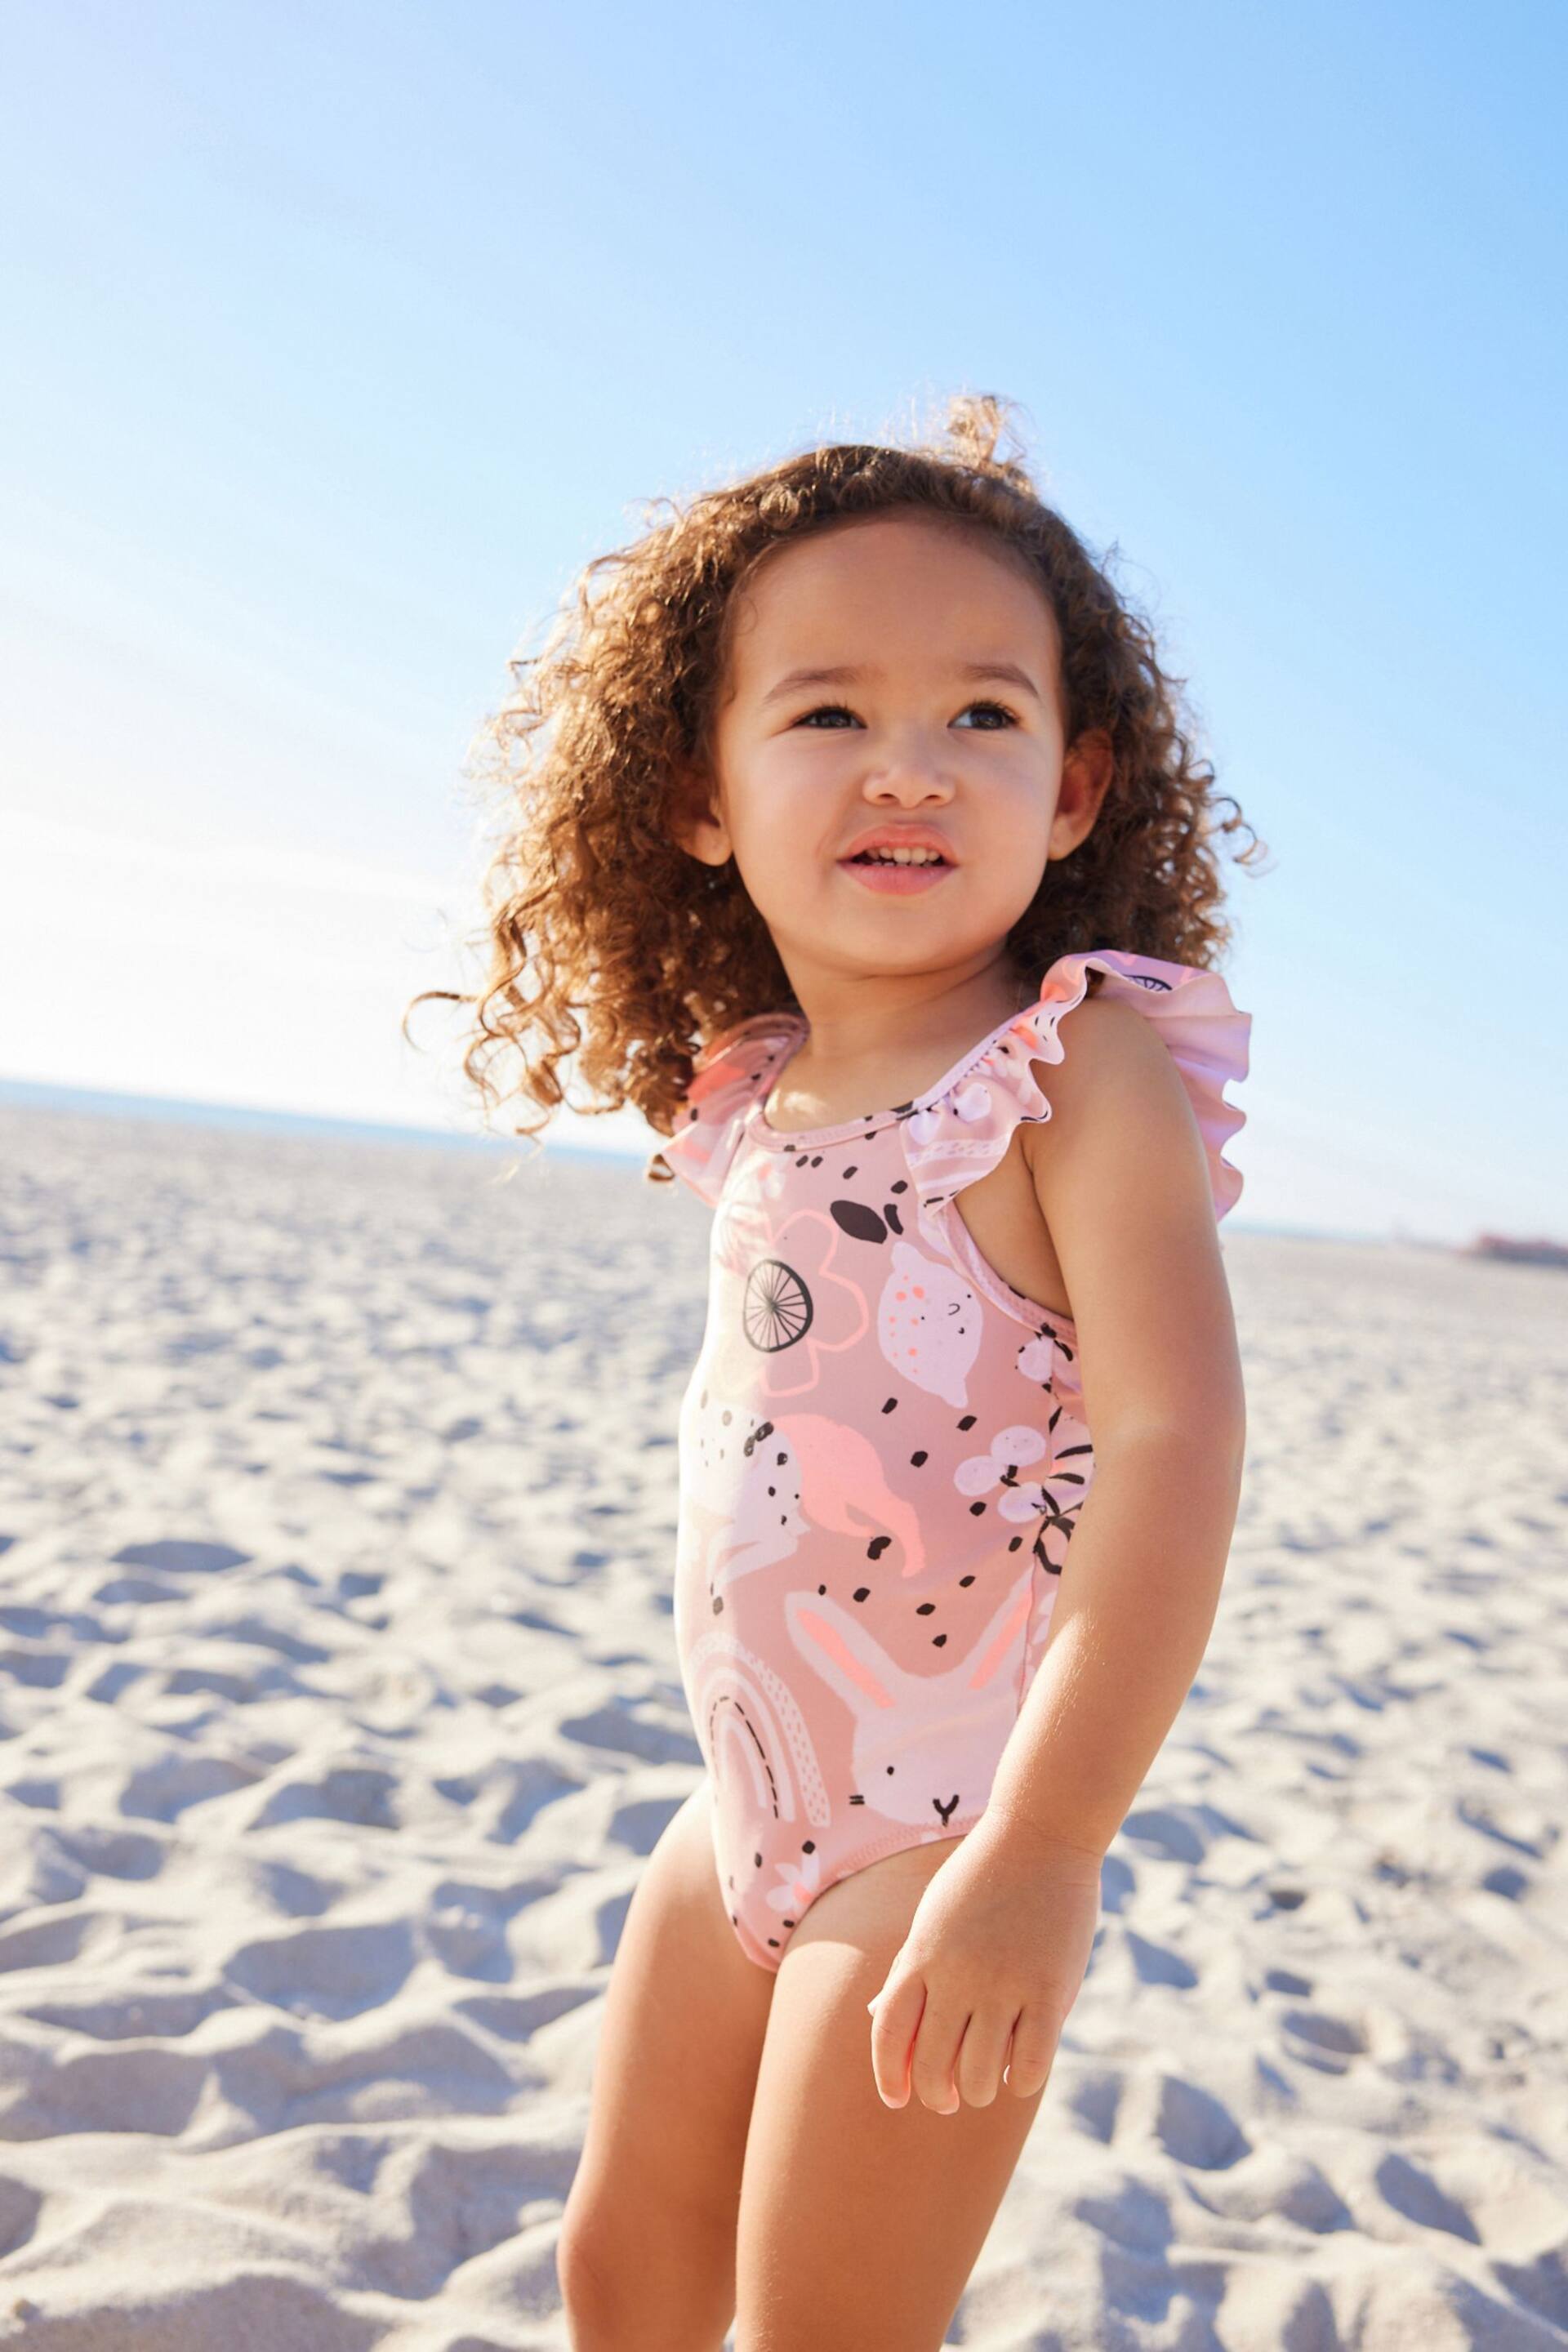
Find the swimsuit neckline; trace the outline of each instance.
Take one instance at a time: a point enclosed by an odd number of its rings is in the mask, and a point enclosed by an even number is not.
[[[965,1053],[955,1065],[919,1096],[892,1108],[826,1127],[784,1132],[773,1127],[763,1108],[767,1094],[804,1044],[810,1026],[803,1015],[784,1013],[777,1016],[782,1048],[792,1047],[781,1060],[774,1059],[752,1098],[747,1116],[752,1135],[765,1148],[776,1150],[810,1150],[871,1134],[892,1122],[902,1120],[928,1108],[948,1092],[999,1041],[1037,1009],[1038,999],[1005,1017]]]

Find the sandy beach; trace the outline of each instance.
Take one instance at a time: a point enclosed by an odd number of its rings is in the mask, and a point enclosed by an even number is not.
[[[0,1108],[0,2344],[47,2352],[564,2352],[553,2242],[582,2138],[605,1979],[641,1862],[700,1770],[673,1654],[676,1408],[701,1330],[708,1213],[627,1164],[552,1157],[500,1185],[489,1155]],[[1274,1237],[1223,1229],[1250,1395],[1247,1484],[1219,1621],[1199,1681],[1106,1864],[1103,1924],[1038,2120],[948,2339],[979,2352],[1536,2352],[1568,2344],[1567,1465],[1568,1279],[1424,1249]]]

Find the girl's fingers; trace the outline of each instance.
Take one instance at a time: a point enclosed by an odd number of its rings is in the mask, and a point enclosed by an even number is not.
[[[1037,2003],[1026,2005],[1014,2024],[1004,2086],[1013,2096],[1030,2098],[1043,2089],[1050,2073],[1061,2029],[1061,2021],[1052,2011]]]
[[[992,2104],[1001,2089],[1018,2098],[1032,2098],[1044,2088],[1054,2061],[1062,2022],[1054,2011],[1039,2003],[1028,2004],[1009,2021],[1004,2011],[963,2011],[933,2004],[921,1978],[890,1979],[867,2005],[872,2022],[872,2066],[878,2093],[887,2106],[901,2109],[915,2096],[931,2113],[952,2114],[964,2105],[980,2107]]]
[[[1014,2021],[1005,2011],[977,2011],[970,2017],[960,2049],[953,2079],[960,2097],[968,2105],[984,2108],[994,2100],[1001,2084],[1004,2065],[1007,2058],[1009,2035]]]
[[[910,2074],[912,2092],[931,2112],[944,2114],[955,2113],[963,2102],[955,2086],[955,2072],[970,2014],[967,2005],[945,2006],[931,1998],[929,1989],[911,2055]]]
[[[871,2048],[873,2073],[879,2094],[889,2107],[903,2107],[910,2097],[911,2053],[924,2003],[924,1986],[917,1976],[903,1979],[890,1978],[868,2006],[871,2013]]]

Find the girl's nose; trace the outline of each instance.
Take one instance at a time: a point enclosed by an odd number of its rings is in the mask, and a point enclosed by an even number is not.
[[[953,788],[951,747],[944,736],[933,737],[924,730],[890,733],[882,743],[871,743],[866,767],[867,785],[927,799],[933,792],[949,795]]]

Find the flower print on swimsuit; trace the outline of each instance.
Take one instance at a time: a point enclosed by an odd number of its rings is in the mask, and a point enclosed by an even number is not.
[[[1003,1429],[992,1439],[988,1452],[962,1458],[953,1470],[953,1483],[960,1493],[970,1497],[993,1495],[1001,1489],[997,1507],[1002,1518],[1019,1523],[1037,1519],[1045,1507],[1042,1486],[1018,1483],[1017,1472],[1045,1459],[1049,1451],[1047,1433],[1037,1427],[1017,1424]]]
[[[801,1399],[817,1387],[825,1359],[852,1349],[870,1325],[870,1302],[856,1276],[855,1247],[845,1223],[828,1206],[803,1204],[780,1164],[758,1154],[736,1167],[717,1205],[710,1242],[710,1264],[715,1309],[710,1339],[713,1378],[764,1400]]]
[[[1048,1574],[1060,1575],[1079,1512],[1094,1475],[1093,1444],[1081,1413],[1082,1386],[1076,1366],[1077,1350],[1049,1321],[1017,1349],[1016,1361],[1020,1375],[1038,1386],[1050,1402],[1043,1431],[1026,1423],[1002,1433],[988,1455],[959,1466],[973,1483],[968,1491],[988,1493],[998,1484],[1016,1486],[1008,1474],[1010,1454],[1019,1453],[1018,1467],[1039,1459],[1036,1445],[1049,1457],[1044,1479],[1016,1487],[1016,1500],[1005,1496],[1000,1507],[1004,1516],[1024,1517],[1020,1503],[1027,1496],[1031,1516],[1039,1516],[1035,1555]]]
[[[1037,1538],[1037,1555],[1049,1573],[1059,1576],[1066,1562],[1068,1544],[1094,1475],[1093,1445],[1088,1427],[1065,1401],[1058,1401],[1050,1423],[1051,1453],[1049,1468],[1043,1483],[1044,1517]]]
[[[817,1386],[823,1355],[841,1353],[858,1344],[870,1319],[867,1287],[879,1280],[875,1331],[883,1360],[900,1378],[958,1408],[967,1402],[966,1380],[981,1343],[984,1307],[959,1269],[917,1247],[900,1233],[897,1202],[876,1206],[846,1189],[816,1207],[800,1206],[784,1165],[763,1153],[742,1160],[717,1207],[711,1260],[744,1286],[743,1338],[767,1359],[745,1375],[773,1397],[801,1396]],[[783,1197],[784,1214],[772,1213],[771,1201]]]
[[[804,1397],[819,1384],[823,1358],[843,1353],[858,1345],[869,1326],[870,1309],[864,1290],[844,1269],[846,1238],[836,1222],[818,1209],[802,1208],[768,1232],[763,1246],[746,1263],[738,1331],[732,1329],[727,1345],[747,1348],[762,1359],[750,1371],[748,1385],[783,1402]]]
[[[822,1890],[821,1852],[814,1848],[785,1863],[775,1862],[773,1866],[780,1884],[764,1891],[763,1900],[791,1926]]]

